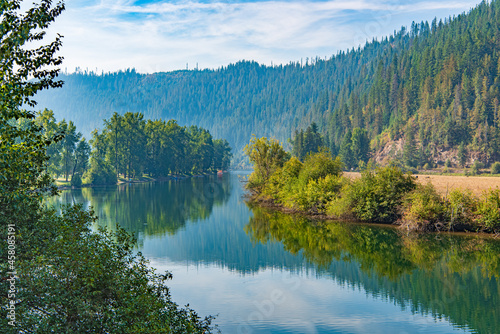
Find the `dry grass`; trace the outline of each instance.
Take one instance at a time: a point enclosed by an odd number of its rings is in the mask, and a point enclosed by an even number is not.
[[[438,192],[444,196],[452,190],[455,189],[468,189],[477,195],[481,195],[483,191],[491,189],[500,189],[500,177],[480,176],[460,176],[438,175],[425,175],[419,174],[417,180],[420,183],[424,185],[429,182],[433,184]],[[362,174],[354,172],[347,172],[343,174],[354,179],[359,178]]]

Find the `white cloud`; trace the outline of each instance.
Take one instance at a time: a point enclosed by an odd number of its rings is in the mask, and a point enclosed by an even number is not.
[[[414,20],[430,19],[435,15],[457,14],[472,7],[479,1],[447,2],[397,2],[356,0],[352,1],[273,1],[229,3],[225,2],[211,2],[205,3],[193,1],[163,2],[152,2],[137,6],[133,1],[117,0],[104,0],[92,3],[80,0],[67,0],[67,10],[56,21],[53,30],[65,35],[62,53],[65,57],[65,66],[70,71],[77,67],[110,71],[134,67],[142,72],[166,71],[185,68],[187,62],[192,69],[198,62],[201,68],[214,68],[243,59],[251,59],[267,64],[286,63],[308,57],[328,57],[340,50],[356,47],[359,43],[389,34],[402,25],[408,25]]]

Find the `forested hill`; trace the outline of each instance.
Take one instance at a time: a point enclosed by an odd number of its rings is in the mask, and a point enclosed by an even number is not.
[[[482,3],[468,13],[438,21],[415,23],[380,41],[372,41],[363,48],[340,53],[327,60],[317,59],[282,66],[266,67],[253,62],[244,61],[215,70],[197,70],[141,75],[132,70],[106,74],[80,73],[60,76],[65,82],[64,88],[39,94],[39,105],[53,110],[58,119],[71,119],[85,134],[99,126],[104,118],[109,118],[113,113],[142,112],[146,118],[176,118],[181,125],[196,124],[208,129],[215,137],[226,138],[237,153],[249,140],[251,134],[271,136],[284,140],[293,136],[294,130],[307,127],[313,121],[339,146],[348,130],[358,127],[366,129],[375,151],[401,139],[412,145],[407,149],[415,163],[436,156],[439,152],[453,149],[463,142],[470,151],[480,152],[483,160],[499,159],[500,134],[499,130],[500,38],[500,2]]]

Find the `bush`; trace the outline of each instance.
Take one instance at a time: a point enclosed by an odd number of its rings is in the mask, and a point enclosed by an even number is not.
[[[446,207],[444,201],[437,192],[432,184],[429,183],[424,186],[419,185],[416,189],[406,196],[404,206],[404,213],[402,219],[402,226],[408,229],[413,230],[425,231],[440,230],[446,221]]]
[[[328,175],[325,177],[317,180],[311,179],[305,188],[301,189],[296,196],[296,202],[299,208],[303,210],[311,210],[325,213],[327,204],[328,203],[338,196],[339,192],[344,182],[344,177],[332,175]]]
[[[496,189],[497,190],[490,190],[489,192],[485,192],[481,200],[478,204],[478,209],[476,213],[478,216],[477,222],[491,231],[498,232],[500,229],[500,190]]]
[[[327,151],[322,151],[317,153],[309,154],[304,161],[302,168],[298,176],[299,181],[302,185],[306,186],[310,180],[319,180],[320,178],[324,178],[328,175],[332,175],[337,176],[342,174],[343,163],[339,157],[332,159],[330,155]]]
[[[96,185],[115,184],[117,183],[117,178],[116,174],[113,169],[109,164],[95,162],[97,163],[91,163],[91,167],[84,176],[84,180],[86,184]]]
[[[444,166],[447,168],[450,168],[451,166],[451,162],[448,158],[445,162]]]
[[[78,188],[82,186],[82,180],[79,174],[77,173],[76,173],[72,176],[71,181],[71,185],[72,187],[76,187]]]
[[[481,169],[484,168],[484,164],[481,162],[477,160],[476,160],[473,165],[471,169],[471,173],[474,175],[476,175],[480,174]]]
[[[496,162],[492,164],[491,170],[491,174],[500,174],[500,162]]]
[[[352,188],[352,184],[350,180],[346,178],[343,178],[343,185],[339,192],[339,194],[329,202],[326,206],[326,211],[327,215],[339,219],[355,219],[355,218],[352,212],[352,201],[349,192]]]
[[[405,195],[416,187],[416,182],[414,177],[408,174],[404,174],[401,169],[394,166],[387,166],[389,167],[380,168],[375,171],[368,171],[363,173],[361,179],[355,181],[347,193],[347,199],[355,217],[359,220],[382,223],[391,223],[399,219],[400,215],[400,209]]]
[[[462,190],[454,189],[449,195],[447,201],[447,216],[449,220],[450,225],[454,226],[458,224],[470,225],[474,223],[475,217],[475,213],[477,209],[478,199],[474,196],[470,190]]]

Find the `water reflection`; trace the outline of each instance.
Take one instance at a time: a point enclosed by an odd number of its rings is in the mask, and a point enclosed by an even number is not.
[[[458,328],[466,331],[492,333],[500,327],[500,241],[489,238],[435,234],[407,236],[392,228],[344,223],[312,222],[306,219],[246,205],[242,197],[244,191],[236,174],[219,177],[195,178],[172,182],[128,185],[67,191],[51,202],[57,204],[75,202],[94,207],[100,223],[114,229],[115,221],[138,237],[138,247],[159,270],[173,270],[172,292],[179,304],[189,303],[202,314],[219,314],[218,321],[224,333],[235,333],[247,329],[254,333],[263,333],[400,332],[418,332],[449,333]],[[260,308],[276,289],[283,292],[285,301],[274,304],[272,315],[258,316]]]
[[[500,246],[500,242],[492,238],[473,236],[459,236],[444,234],[405,235],[392,228],[344,223],[312,222],[304,218],[287,215],[274,211],[253,207],[253,215],[245,229],[251,238],[262,243],[281,242],[288,251],[295,253],[302,253],[307,260],[314,264],[324,273],[335,279],[362,286],[365,290],[375,296],[380,296],[398,304],[404,309],[409,308],[415,313],[426,314],[439,318],[443,317],[462,328],[469,327],[483,333],[493,333],[500,327]],[[347,270],[338,266],[339,261],[346,263],[353,263],[361,270],[362,274]]]
[[[137,237],[150,236],[173,235],[185,226],[188,221],[202,221],[210,216],[214,206],[219,206],[226,202],[230,196],[232,186],[229,175],[219,176],[194,177],[182,180],[151,183],[127,184],[90,188],[74,189],[70,191],[62,191],[58,198],[52,198],[47,201],[48,205],[58,206],[62,204],[75,203],[82,203],[86,207],[92,206],[99,219],[98,224],[114,231],[116,223]]]

